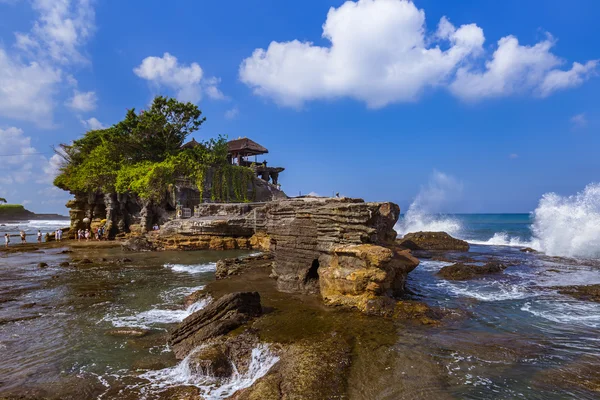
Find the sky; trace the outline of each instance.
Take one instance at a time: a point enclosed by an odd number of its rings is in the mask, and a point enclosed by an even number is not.
[[[51,186],[59,165],[51,147],[72,141],[91,129],[110,126],[123,118],[127,109],[147,107],[156,94],[196,103],[208,119],[193,136],[199,141],[222,134],[229,138],[248,137],[268,148],[268,165],[286,167],[279,181],[288,195],[338,193],[371,201],[395,201],[405,211],[415,198],[434,189],[448,197],[436,200],[434,212],[532,212],[543,193],[574,194],[590,183],[600,181],[600,23],[600,2],[594,0],[464,1],[425,0],[289,1],[276,0],[199,2],[191,0],[165,1],[51,0],[0,0],[0,196],[38,212],[65,212],[69,194]]]

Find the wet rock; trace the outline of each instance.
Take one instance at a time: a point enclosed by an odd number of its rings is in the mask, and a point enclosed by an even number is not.
[[[33,303],[27,303],[20,306],[21,309],[28,309],[33,308],[37,303],[35,302],[31,302]]]
[[[255,256],[225,259],[219,260],[216,264],[216,271],[215,275],[216,279],[223,279],[229,276],[238,275],[252,268],[271,268],[272,266],[273,254],[268,253]]]
[[[133,261],[129,258],[121,258],[117,260],[117,263],[121,264],[130,263]]]
[[[136,252],[152,251],[154,248],[153,244],[148,239],[146,236],[135,236],[130,238],[122,244],[122,248],[127,251]]]
[[[465,264],[459,263],[444,267],[436,274],[448,280],[467,280],[489,274],[500,273],[506,269],[506,265],[496,262],[489,262],[482,266]]]
[[[351,365],[353,344],[351,340],[332,334],[327,339],[316,342],[302,340],[284,347],[278,351],[280,360],[269,372],[250,387],[235,393],[232,399],[238,400],[283,399],[342,399],[346,398],[347,381]]]
[[[600,302],[600,284],[593,285],[568,286],[560,287],[554,287],[554,289],[557,289],[560,294],[569,295],[580,300],[589,301]]]
[[[68,267],[70,265],[69,262],[62,262],[58,265],[61,267]]]
[[[120,329],[116,329],[107,331],[105,335],[114,336],[123,336],[136,337],[140,337],[144,336],[148,334],[148,331],[143,329],[133,328],[122,328]]]
[[[530,253],[538,253],[538,251],[532,248],[528,247],[520,249],[521,252]]]
[[[220,344],[216,344],[212,346],[203,347],[192,353],[189,359],[189,363],[191,372],[196,374],[213,376],[219,378],[226,378],[231,376],[233,372],[232,364],[225,354],[224,346]]]
[[[193,304],[201,300],[201,299],[209,297],[209,295],[202,289],[192,293],[184,298],[184,307],[188,307]]]
[[[173,387],[160,392],[157,398],[160,400],[203,400],[202,392],[199,388],[192,386],[176,386],[178,387]]]
[[[39,262],[41,263],[38,263],[37,267],[40,268],[47,268],[48,266],[48,264],[44,262]]]
[[[193,349],[207,340],[227,333],[246,323],[255,317],[261,315],[262,311],[260,296],[257,292],[238,292],[224,295],[210,304],[205,308],[194,313],[186,318],[171,334],[169,338],[169,345],[174,349],[175,355],[179,358],[183,358]]]
[[[362,311],[367,311],[369,302],[380,296],[394,297],[404,294],[404,290],[407,274],[418,265],[419,261],[406,250],[392,249],[380,246],[363,244],[337,247],[332,250],[333,256],[322,255],[319,260],[324,266],[317,269],[315,276],[318,281],[321,295],[326,304],[354,307]]]
[[[58,253],[59,254],[70,254],[74,252],[71,250],[64,250]]]
[[[92,264],[93,262],[92,260],[85,258],[81,260],[77,263],[82,264]]]
[[[417,232],[407,234],[401,239],[397,241],[398,245],[413,250],[445,251],[469,251],[469,244],[465,241],[455,238],[444,232]]]

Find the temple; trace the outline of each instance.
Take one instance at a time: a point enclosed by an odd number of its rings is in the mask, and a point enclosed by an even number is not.
[[[271,167],[267,166],[267,161],[265,160],[259,162],[257,156],[269,153],[268,149],[248,138],[238,138],[227,143],[228,147],[228,159],[232,164],[251,168],[257,177],[269,182],[278,187],[279,187],[278,178],[280,173],[286,169],[282,167]]]

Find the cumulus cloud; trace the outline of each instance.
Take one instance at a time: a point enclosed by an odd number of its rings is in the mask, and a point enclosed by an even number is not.
[[[75,89],[72,97],[68,100],[67,105],[77,111],[87,112],[95,110],[96,108],[97,97],[95,92],[91,91],[87,92],[81,92]]]
[[[210,77],[206,78],[202,69],[199,64],[194,62],[188,65],[180,64],[177,58],[168,53],[164,53],[163,57],[156,57],[152,56],[145,58],[139,66],[134,69],[134,73],[139,77],[148,81],[158,88],[166,88],[174,91],[177,98],[181,101],[186,101],[197,103],[205,94],[214,99],[224,99],[225,97],[218,87],[220,81],[218,78]]]
[[[99,120],[94,117],[91,118],[86,120],[81,120],[81,123],[89,130],[97,130],[104,129],[107,127],[99,121]]]
[[[466,100],[474,100],[523,92],[546,96],[557,90],[579,85],[593,73],[598,61],[581,64],[575,63],[569,71],[558,69],[564,62],[549,51],[555,42],[551,37],[533,46],[522,46],[514,36],[501,38],[490,60],[483,48],[485,40],[483,30],[475,24],[460,25],[457,29],[445,16],[440,20],[436,32],[426,33],[425,12],[407,0],[360,0],[346,2],[339,7],[330,9],[323,27],[323,38],[330,42],[330,46],[319,46],[297,40],[286,42],[271,42],[267,49],[257,49],[239,65],[240,80],[251,87],[256,94],[270,98],[284,106],[300,107],[309,100],[348,97],[364,102],[371,108],[383,107],[391,103],[414,101],[426,90],[432,88],[448,88],[454,95]]]
[[[0,46],[0,116],[15,119],[32,121],[41,126],[51,126],[53,112],[56,105],[56,98],[61,91],[61,83],[66,81],[71,86],[75,79],[66,72],[69,66],[87,61],[80,49],[94,30],[94,12],[90,0],[34,0],[31,4],[38,16],[29,33],[15,32],[15,42],[11,52]]]

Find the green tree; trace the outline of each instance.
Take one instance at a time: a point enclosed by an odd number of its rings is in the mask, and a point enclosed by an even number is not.
[[[4,198],[1,198],[0,196],[0,203],[2,203],[6,204],[7,202],[8,201]]]

